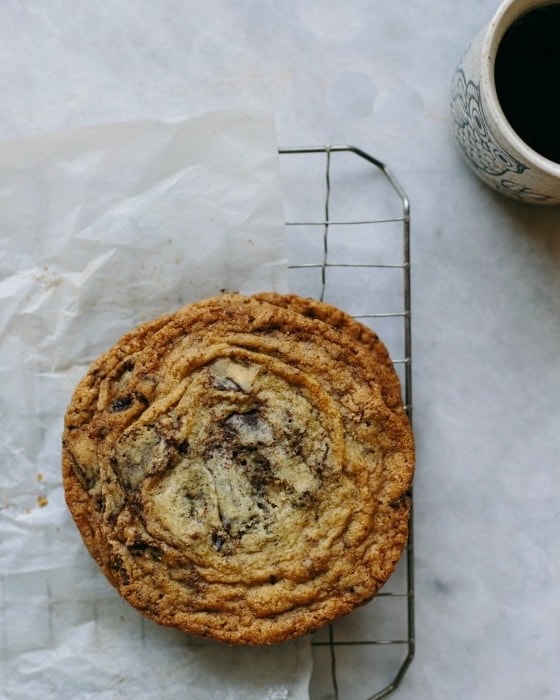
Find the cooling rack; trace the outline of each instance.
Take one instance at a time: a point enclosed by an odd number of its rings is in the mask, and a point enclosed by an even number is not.
[[[408,416],[412,419],[410,243],[410,208],[407,196],[387,166],[361,149],[346,144],[279,149],[284,196],[291,290],[335,304],[375,330],[388,347],[403,388],[403,398]],[[397,688],[411,663],[414,653],[414,581],[412,515],[408,545],[393,576],[372,602],[312,637],[314,669],[310,690],[311,700],[380,700]]]

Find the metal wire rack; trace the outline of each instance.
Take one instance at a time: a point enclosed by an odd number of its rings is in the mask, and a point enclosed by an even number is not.
[[[291,290],[327,301],[347,310],[356,318],[375,329],[388,347],[401,380],[406,411],[412,420],[410,241],[410,208],[407,196],[387,166],[359,148],[347,145],[279,149],[288,240]],[[400,563],[390,580],[372,602],[313,636],[314,672],[310,690],[311,700],[381,700],[398,687],[413,658],[415,645],[413,539],[411,514],[409,541]],[[364,677],[369,685],[364,689]]]

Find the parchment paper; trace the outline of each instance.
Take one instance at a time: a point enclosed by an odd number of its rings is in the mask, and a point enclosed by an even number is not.
[[[185,302],[226,290],[286,289],[283,219],[273,122],[271,115],[218,112],[185,119],[104,125],[0,144],[0,697],[7,700],[38,698],[161,698],[275,700],[306,698],[311,663],[308,641],[255,649],[232,648],[205,643],[147,621],[118,596],[89,557],[65,506],[60,475],[60,440],[63,415],[72,390],[91,360],[137,323],[173,310]]]

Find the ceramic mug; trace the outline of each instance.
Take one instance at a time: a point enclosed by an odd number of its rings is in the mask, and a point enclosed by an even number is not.
[[[455,139],[468,164],[483,181],[499,192],[520,201],[539,204],[560,204],[560,154],[534,143],[534,138],[547,133],[551,141],[560,146],[560,120],[554,116],[548,105],[556,105],[559,81],[558,49],[554,48],[560,41],[560,3],[549,0],[504,0],[487,26],[481,30],[463,56],[453,76],[451,96],[451,122]],[[557,52],[551,63],[543,58],[547,51]],[[528,57],[534,57],[534,64],[527,63]],[[544,46],[548,41],[554,42],[554,47]]]

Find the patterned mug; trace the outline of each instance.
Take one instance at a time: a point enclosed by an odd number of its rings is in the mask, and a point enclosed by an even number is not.
[[[560,162],[543,155],[525,141],[511,125],[511,118],[505,116],[496,86],[496,57],[503,38],[515,22],[514,33],[530,16],[531,20],[539,14],[542,25],[543,9],[551,15],[546,20],[555,22],[560,19],[560,3],[543,0],[504,0],[489,24],[481,30],[463,56],[453,76],[451,95],[451,123],[456,141],[467,162],[482,181],[501,193],[517,200],[529,203],[552,205],[560,204]],[[515,74],[509,76],[508,90],[515,92],[519,84]],[[560,121],[553,121],[555,133],[559,133]],[[557,92],[556,80],[546,89]],[[560,38],[560,22],[553,30]],[[538,114],[535,130],[539,131]],[[547,111],[548,123],[552,123]],[[529,101],[531,107],[536,103]]]

